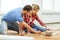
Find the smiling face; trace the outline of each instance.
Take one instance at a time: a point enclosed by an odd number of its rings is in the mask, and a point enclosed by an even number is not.
[[[33,4],[32,7],[32,11],[35,15],[39,10],[40,8],[39,9],[39,5],[35,4]]]
[[[37,12],[40,10],[36,9],[32,9],[32,13],[37,14]]]

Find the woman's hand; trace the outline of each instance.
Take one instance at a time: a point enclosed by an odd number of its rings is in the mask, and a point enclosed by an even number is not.
[[[48,30],[50,31],[53,30],[53,28],[49,27],[48,27],[45,25],[44,27]]]
[[[51,31],[52,29],[53,31],[53,28],[47,27],[46,28],[46,29]]]

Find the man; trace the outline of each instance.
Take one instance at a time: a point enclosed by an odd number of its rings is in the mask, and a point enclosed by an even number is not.
[[[6,30],[8,25],[8,29],[12,30],[19,31],[19,35],[23,35],[23,31],[22,26],[23,26],[28,29],[29,29],[29,31],[36,33],[40,33],[40,31],[34,31],[30,26],[25,23],[22,16],[26,14],[26,13],[31,11],[32,9],[33,8],[29,5],[25,5],[27,6],[24,6],[23,10],[22,8],[17,8],[7,13],[7,15],[5,15],[2,19],[2,25],[4,25],[4,23],[7,25],[3,26],[5,32],[5,28]],[[16,29],[16,27],[17,27],[17,28]],[[18,28],[19,28],[19,29],[18,30]]]

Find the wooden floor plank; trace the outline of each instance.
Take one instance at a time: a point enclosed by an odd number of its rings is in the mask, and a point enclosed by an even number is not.
[[[44,33],[40,33],[42,34],[27,34],[24,36],[30,36],[34,37],[35,40],[60,40],[60,33],[59,35],[49,36],[45,36]],[[8,32],[7,36],[8,35],[18,36],[18,33],[14,31],[9,30],[6,32]]]

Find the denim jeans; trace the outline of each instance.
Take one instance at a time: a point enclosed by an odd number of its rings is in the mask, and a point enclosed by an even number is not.
[[[7,22],[8,26],[8,29],[11,30],[19,32],[19,30],[18,23],[16,22]]]
[[[1,20],[0,30],[0,34],[6,34],[6,30],[9,29],[7,30],[11,30],[19,32],[19,30],[17,22],[11,22],[13,23],[9,22],[4,21],[6,20]]]
[[[40,30],[41,32],[45,32],[47,29],[39,26],[35,24],[31,27],[36,31]],[[26,32],[29,30],[25,29],[23,30]]]
[[[19,34],[19,29],[18,24],[19,23],[15,22],[10,23],[12,22],[7,22],[3,20],[2,19],[0,29],[0,33],[5,34],[5,30],[9,29],[10,30],[17,31]],[[32,28],[35,30],[39,30],[43,32],[46,31],[46,28],[40,27],[38,25],[34,24]],[[27,32],[27,29],[25,29],[23,30]]]
[[[2,20],[1,22],[0,29],[0,34],[7,34],[7,31],[6,33],[7,29],[7,23],[6,22]]]
[[[42,32],[46,31],[48,29],[41,27],[39,27],[39,26],[35,24],[31,27],[35,30],[40,30]]]

